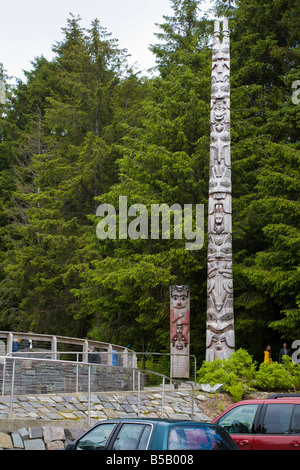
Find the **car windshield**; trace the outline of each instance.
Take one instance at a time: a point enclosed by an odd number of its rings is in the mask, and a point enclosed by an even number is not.
[[[168,438],[168,449],[173,450],[224,450],[232,448],[231,441],[225,431],[216,427],[188,425],[175,425],[170,428]]]

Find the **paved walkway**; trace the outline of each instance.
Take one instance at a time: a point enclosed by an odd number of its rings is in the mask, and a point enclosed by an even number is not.
[[[79,394],[18,396],[14,397],[12,418],[25,420],[23,419],[37,420],[41,419],[49,421],[71,420],[77,421],[79,425],[81,421],[86,421],[88,417],[88,394],[77,393]],[[138,394],[135,392],[102,392],[100,393],[92,393],[91,398],[90,412],[91,424],[99,420],[113,418],[134,417],[138,417]],[[164,400],[164,417],[184,419],[191,419],[192,415],[192,395],[190,391],[182,390],[166,390]],[[140,417],[158,418],[162,418],[162,389],[144,389],[141,393]],[[0,419],[8,419],[10,410],[10,396],[0,396]],[[194,407],[194,419],[204,421],[209,421],[208,417],[204,415],[195,402]]]

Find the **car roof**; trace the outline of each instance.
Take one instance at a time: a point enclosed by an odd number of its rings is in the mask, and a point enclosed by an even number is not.
[[[129,418],[116,418],[98,421],[100,422],[98,423],[107,421],[112,422],[142,422],[153,423],[174,424],[183,424],[204,425],[211,425],[211,423],[203,421],[199,421],[188,419],[183,419],[161,418],[149,418],[145,417],[139,418],[131,418],[127,417]]]
[[[275,399],[269,398],[253,399],[243,400],[235,403],[229,406],[225,411],[231,408],[242,405],[247,404],[260,404],[281,403],[289,403],[300,404],[300,398],[291,398],[288,397],[284,398],[273,398]]]

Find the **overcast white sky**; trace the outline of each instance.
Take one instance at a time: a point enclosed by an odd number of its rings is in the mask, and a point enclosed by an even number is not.
[[[137,63],[138,70],[144,70],[154,66],[155,62],[154,56],[148,49],[149,45],[155,43],[156,39],[154,33],[159,31],[155,23],[163,24],[163,15],[174,16],[170,0],[52,0],[48,2],[41,0],[2,0],[0,11],[0,61],[9,76],[25,79],[22,70],[31,70],[31,60],[42,55],[48,59],[53,58],[52,46],[63,38],[61,29],[67,25],[67,19],[71,13],[82,18],[81,26],[89,28],[93,19],[98,18],[102,26],[106,28],[108,32],[112,33],[112,38],[118,39],[120,48],[126,48],[132,56],[129,60],[130,65]],[[201,9],[206,9],[206,4],[210,4],[210,0],[205,0]]]

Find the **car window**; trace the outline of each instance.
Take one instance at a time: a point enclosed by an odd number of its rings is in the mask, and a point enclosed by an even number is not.
[[[295,406],[292,418],[291,423],[290,433],[295,434],[300,434],[300,405],[295,405]]]
[[[76,450],[103,450],[115,426],[115,423],[104,423],[106,424],[101,424],[91,430],[80,439],[79,440],[76,446]]]
[[[140,439],[140,444],[139,442],[138,450],[146,450],[150,435],[151,431],[151,427],[150,425],[146,425],[144,430]]]
[[[293,404],[267,404],[265,415],[263,420],[262,431],[263,434],[289,434],[289,427],[291,419],[291,416],[294,406]]]
[[[146,449],[147,444],[149,436],[151,430],[151,426],[143,424],[135,423],[127,423],[123,424],[116,438],[112,448],[114,450],[133,450],[137,449],[141,450]]]
[[[227,449],[230,445],[227,441],[227,436],[224,432],[224,436],[221,435],[222,430],[214,427],[204,426],[197,426],[175,425],[170,428],[168,436],[168,450],[196,450]]]
[[[223,427],[231,434],[247,434],[253,432],[253,428],[254,418],[257,410],[258,404],[246,404],[234,408],[219,419],[218,424]]]

